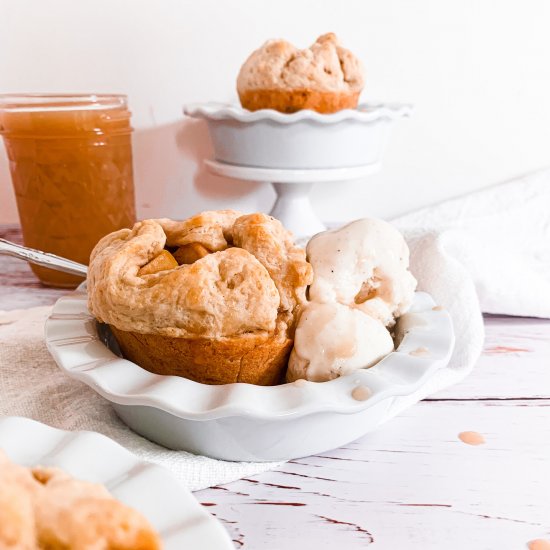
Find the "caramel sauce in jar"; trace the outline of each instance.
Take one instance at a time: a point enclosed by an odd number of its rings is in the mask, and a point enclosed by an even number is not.
[[[0,132],[3,136],[8,156],[25,245],[34,248],[59,255],[87,265],[91,251],[100,238],[113,231],[134,225],[135,217],[130,115],[125,95],[38,95],[0,95]],[[32,265],[33,271],[44,284],[72,289],[83,280],[79,277]]]

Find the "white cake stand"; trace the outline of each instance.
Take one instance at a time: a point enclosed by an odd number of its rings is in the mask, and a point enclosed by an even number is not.
[[[212,160],[205,160],[205,164],[212,173],[222,176],[237,179],[267,183],[272,185],[277,195],[276,200],[269,214],[281,221],[285,227],[291,231],[297,239],[315,234],[326,229],[324,225],[315,213],[310,202],[309,193],[315,183],[331,183],[356,180],[370,175],[380,170],[380,163],[351,167],[327,169],[282,169],[260,168],[229,164]]]

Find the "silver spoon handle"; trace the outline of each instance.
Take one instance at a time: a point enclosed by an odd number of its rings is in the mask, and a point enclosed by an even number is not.
[[[50,253],[47,253],[30,248],[22,246],[0,238],[0,254],[5,254],[16,257],[41,266],[63,272],[86,277],[87,273],[87,266]]]

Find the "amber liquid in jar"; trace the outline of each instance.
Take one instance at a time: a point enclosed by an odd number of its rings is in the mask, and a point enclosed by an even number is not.
[[[135,210],[132,159],[130,114],[125,95],[83,95],[75,96],[26,95],[22,96],[0,96],[0,132],[3,136],[8,156],[25,245],[34,248],[59,255],[87,265],[91,251],[100,238],[113,231],[132,226],[135,221]],[[51,286],[73,288],[83,280],[79,277],[32,265],[32,269],[42,282]]]

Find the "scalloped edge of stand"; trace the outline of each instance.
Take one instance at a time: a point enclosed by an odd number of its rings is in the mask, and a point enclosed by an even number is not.
[[[242,123],[252,123],[267,120],[282,124],[290,124],[303,121],[312,121],[323,124],[332,124],[347,120],[355,120],[359,122],[369,123],[383,118],[394,120],[412,115],[413,105],[392,103],[384,104],[376,104],[362,103],[355,109],[344,109],[335,113],[325,114],[306,109],[289,114],[270,109],[263,109],[255,111],[244,110],[240,105],[215,102],[207,102],[205,103],[194,103],[184,106],[183,111],[185,115],[195,118],[203,118],[209,120],[235,120]]]

